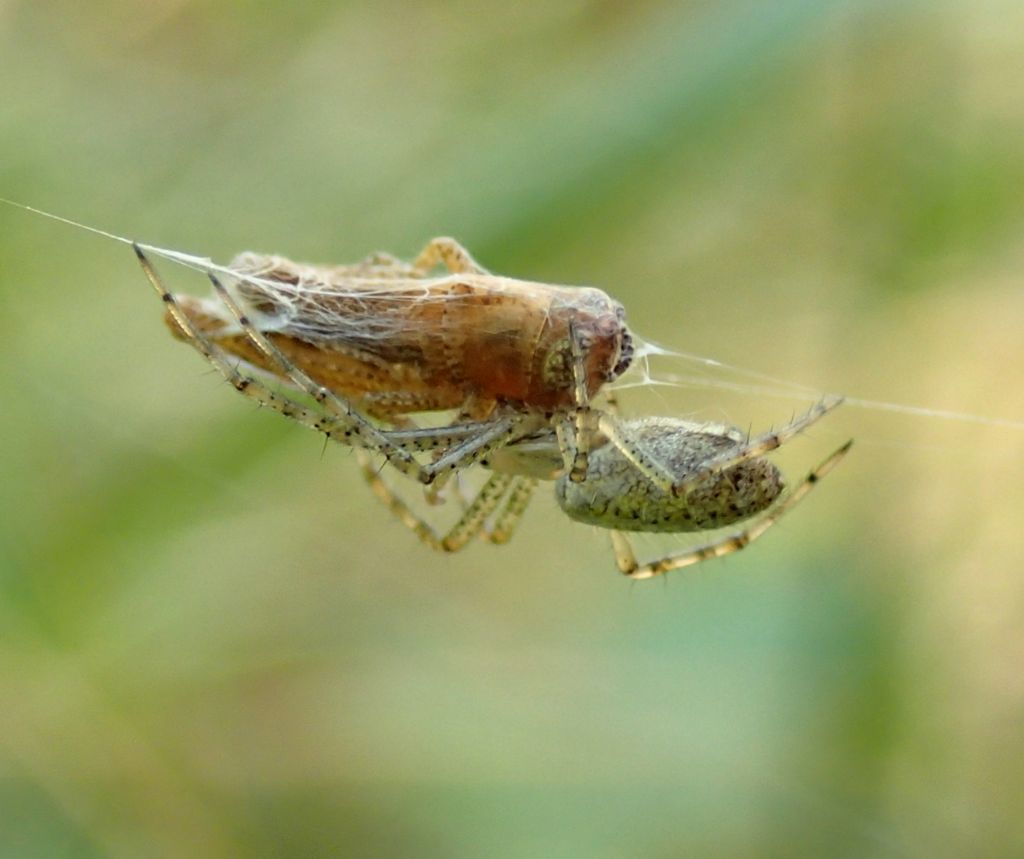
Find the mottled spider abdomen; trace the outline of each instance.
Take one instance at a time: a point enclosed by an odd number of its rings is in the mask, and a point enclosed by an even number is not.
[[[602,527],[626,531],[679,532],[713,529],[733,524],[768,509],[781,493],[786,482],[776,465],[759,456],[711,473],[688,492],[677,496],[651,481],[613,445],[606,444],[590,453],[588,473],[582,482],[573,482],[563,475],[556,484],[556,497],[564,512],[573,519]],[[668,468],[679,482],[707,467],[709,463],[744,445],[746,436],[733,427],[699,424],[668,418],[649,418],[622,422],[623,434]]]

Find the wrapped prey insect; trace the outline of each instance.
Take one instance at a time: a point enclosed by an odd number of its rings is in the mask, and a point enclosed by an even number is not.
[[[221,274],[208,270],[215,294],[207,299],[172,295],[164,287],[142,247],[135,246],[142,266],[167,305],[167,320],[174,335],[192,344],[217,365],[228,355],[278,376],[316,401],[326,414],[314,421],[314,427],[350,444],[382,453],[397,469],[427,484],[546,424],[554,427],[565,440],[566,465],[575,480],[583,477],[595,418],[589,403],[601,388],[628,368],[633,349],[622,306],[598,289],[533,283],[489,274],[454,240],[442,238],[431,241],[413,264],[407,264],[382,253],[350,266],[314,266],[251,253],[239,255]],[[410,413],[456,410],[459,438],[435,428],[433,436],[444,453],[424,465],[393,444],[387,431],[376,425],[408,426]],[[278,410],[297,416],[294,404],[275,399],[263,384],[220,366],[236,388]],[[431,276],[438,263],[446,265],[448,275]]]

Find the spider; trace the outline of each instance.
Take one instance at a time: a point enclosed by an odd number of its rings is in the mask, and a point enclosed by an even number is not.
[[[367,481],[398,518],[434,549],[458,551],[477,535],[497,544],[509,540],[539,480],[553,480],[559,506],[571,518],[609,529],[619,570],[635,579],[647,578],[744,548],[802,499],[845,456],[852,442],[844,444],[783,497],[783,475],[765,456],[839,406],[841,397],[828,398],[780,429],[750,438],[734,427],[664,418],[620,419],[612,396],[606,409],[592,408],[591,399],[628,366],[633,347],[621,306],[598,290],[532,284],[486,274],[452,239],[434,239],[412,265],[379,253],[355,265],[329,268],[296,264],[279,257],[242,254],[226,269],[227,284],[208,268],[216,299],[177,298],[165,288],[141,246],[132,244],[145,274],[164,301],[171,332],[197,349],[239,392],[330,438],[355,447]],[[478,463],[493,472],[448,533],[439,534],[380,479],[372,453],[424,485]],[[646,563],[638,564],[627,531],[690,532],[727,526],[763,514],[744,530]],[[235,365],[229,355],[274,375],[313,405],[307,405]],[[458,410],[456,422],[437,427],[416,427],[409,414],[437,410]],[[441,260],[452,275],[433,279],[428,273]]]
[[[576,482],[564,468],[558,437],[549,430],[515,440],[479,462],[493,472],[448,531],[440,535],[384,482],[372,457],[362,450],[356,452],[364,475],[374,492],[405,525],[434,550],[456,552],[478,536],[499,545],[509,541],[540,480],[554,480],[556,501],[569,518],[609,530],[616,563],[621,572],[632,579],[646,579],[746,548],[799,502],[845,457],[853,442],[846,442],[803,478],[791,491],[783,495],[784,479],[779,469],[764,456],[840,405],[841,397],[824,401],[781,429],[749,439],[736,427],[663,417],[616,420],[616,430],[629,447],[644,449],[665,466],[673,481],[669,487],[652,478],[624,453],[627,448],[602,437],[594,439],[584,480]],[[684,533],[725,527],[762,514],[745,528],[642,564],[637,561],[628,532]],[[430,440],[429,436],[414,431],[393,436],[412,448]],[[610,410],[616,412],[613,398],[609,396]]]

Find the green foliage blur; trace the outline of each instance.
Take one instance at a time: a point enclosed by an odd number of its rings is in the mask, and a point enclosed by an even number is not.
[[[631,585],[616,573],[605,533],[568,521],[545,491],[510,544],[436,557],[385,511],[362,483],[351,454],[237,396],[190,350],[168,337],[159,304],[126,246],[0,205],[0,855],[15,857],[507,857],[1024,856],[1024,551],[1024,429],[848,406],[778,454],[793,479],[851,436],[855,450],[803,505],[749,550],[658,581]],[[664,347],[860,398],[1024,421],[1024,6],[1015,0],[821,0],[235,3],[194,0],[8,0],[0,4],[0,195],[141,240],[225,260],[245,248],[321,262],[349,262],[380,248],[409,258],[433,235],[454,234],[492,271],[543,281],[599,285],[624,303],[634,330]],[[751,376],[663,356],[653,374],[710,383],[635,386],[622,394],[629,412],[726,420],[756,429],[785,422],[808,403],[765,396]],[[161,265],[174,290],[206,293],[201,274]],[[687,541],[639,541],[645,558]]]

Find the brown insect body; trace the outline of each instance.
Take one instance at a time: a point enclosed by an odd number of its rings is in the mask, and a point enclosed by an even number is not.
[[[343,267],[325,267],[297,264],[282,258],[242,253],[230,266],[241,276],[230,288],[252,315],[252,322],[290,359],[318,383],[352,398],[363,398],[379,416],[427,410],[462,409],[483,417],[498,403],[548,413],[575,405],[571,337],[576,337],[583,359],[588,397],[627,368],[633,350],[621,305],[596,288],[555,286],[484,274],[461,273],[438,277],[419,276],[412,267],[390,260]],[[252,344],[217,299],[178,298],[188,317],[222,349],[270,372],[280,372]],[[176,324],[168,317],[170,328],[180,337]]]

